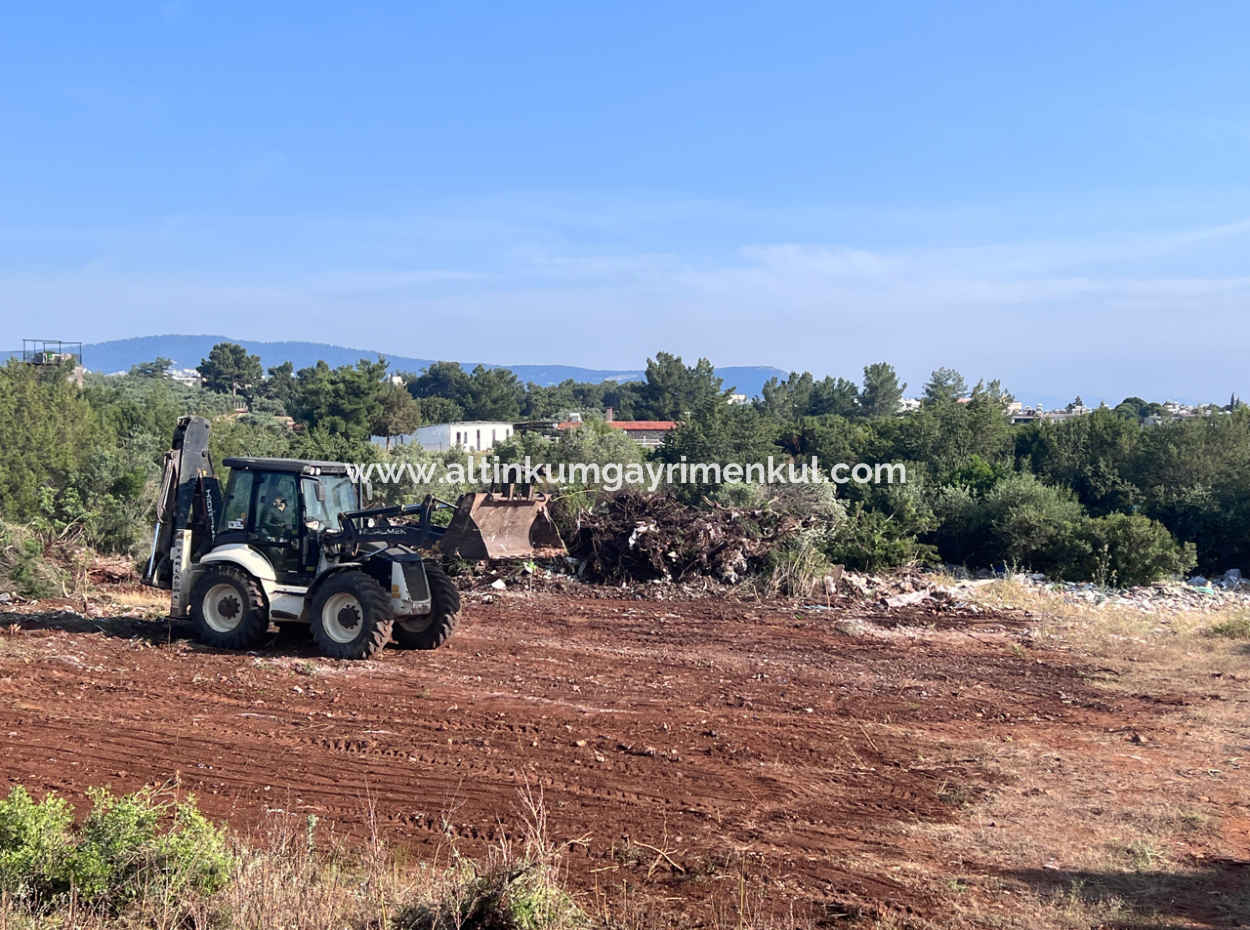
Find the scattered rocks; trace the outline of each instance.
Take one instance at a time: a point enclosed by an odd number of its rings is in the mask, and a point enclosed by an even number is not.
[[[1068,601],[1136,608],[1147,613],[1165,611],[1208,611],[1221,609],[1227,606],[1250,606],[1250,586],[1217,587],[1206,585],[1196,586],[1191,583],[1162,583],[1125,589],[1109,589],[1090,583],[1056,582],[1042,585],[1046,589],[1061,593]]]
[[[915,605],[931,598],[933,593],[929,590],[919,590],[891,596],[884,598],[883,603],[886,608],[897,608]]]

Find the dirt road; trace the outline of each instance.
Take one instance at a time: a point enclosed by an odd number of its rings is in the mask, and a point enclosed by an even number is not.
[[[966,746],[982,740],[1032,738],[1060,748],[1075,745],[1084,734],[1149,724],[1161,706],[1147,695],[1110,702],[1081,662],[1029,646],[1017,615],[966,617],[917,633],[938,617],[895,610],[884,618],[719,599],[667,602],[510,594],[467,604],[465,625],[448,646],[430,654],[389,650],[375,662],[349,663],[323,660],[302,637],[284,633],[251,655],[209,651],[166,624],[0,615],[0,624],[19,622],[0,638],[0,772],[9,782],[77,797],[91,784],[127,790],[177,774],[211,815],[245,827],[275,810],[318,816],[323,827],[363,834],[371,805],[386,836],[425,855],[454,841],[472,854],[505,830],[516,836],[522,819],[520,788],[540,789],[554,840],[585,840],[569,849],[569,882],[581,891],[638,886],[680,912],[735,893],[744,874],[760,884],[769,908],[821,915],[936,912],[942,901],[889,863],[942,857],[929,841],[899,826],[953,821],[1003,778]]]

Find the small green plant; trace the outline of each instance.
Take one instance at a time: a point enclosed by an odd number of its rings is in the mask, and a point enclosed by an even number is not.
[[[546,880],[538,866],[519,862],[511,867],[500,866],[480,873],[471,866],[466,866],[466,875],[437,900],[402,909],[395,922],[396,930],[547,930],[588,926],[588,922],[569,896]]]
[[[638,864],[642,861],[643,855],[642,849],[628,839],[613,844],[611,851],[613,861],[622,866],[633,866]]]
[[[943,803],[959,808],[969,807],[975,799],[974,794],[963,786],[954,785],[944,780],[937,793],[937,799]]]
[[[765,589],[771,595],[779,594],[796,597],[810,597],[818,590],[823,590],[823,580],[834,568],[819,547],[821,533],[814,531],[805,531],[788,540],[770,556],[771,572]]]
[[[1164,853],[1143,840],[1138,840],[1130,844],[1127,851],[1132,859],[1134,867],[1137,871],[1148,871],[1154,869],[1156,865],[1163,857]]]
[[[1180,815],[1179,820],[1182,827],[1188,830],[1195,831],[1205,828],[1208,822],[1208,818],[1203,812],[1188,812]]]
[[[94,808],[79,828],[73,828],[73,807],[53,793],[36,803],[24,788],[18,785],[0,805],[0,891],[36,910],[48,908],[69,895],[84,903],[110,910],[153,890],[170,900],[214,894],[227,882],[232,862],[224,834],[199,812],[192,797],[178,802],[168,789],[144,789],[121,797],[102,789],[90,790]]]

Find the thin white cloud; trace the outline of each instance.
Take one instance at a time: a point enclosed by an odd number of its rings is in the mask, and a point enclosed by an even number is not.
[[[487,274],[443,269],[403,271],[358,271],[344,270],[327,273],[309,280],[302,289],[308,293],[361,293],[410,290],[436,282],[461,282],[480,281],[491,277]]]
[[[1029,239],[961,227],[957,241],[933,245],[862,243],[844,229],[836,241],[763,241],[729,247],[630,248],[663,241],[664,224],[637,208],[640,219],[619,221],[621,232],[584,234],[575,218],[552,223],[447,210],[437,215],[391,219],[253,218],[211,223],[190,219],[124,234],[69,231],[67,254],[89,256],[39,274],[26,262],[0,262],[0,305],[25,308],[23,319],[43,319],[61,337],[91,341],[183,329],[167,315],[176,306],[182,319],[213,319],[217,328],[245,338],[341,341],[406,355],[633,369],[660,348],[726,365],[762,364],[853,377],[870,361],[889,360],[913,386],[942,364],[958,368],[971,378],[999,377],[1016,390],[1056,394],[1224,397],[1232,390],[1247,394],[1238,339],[1250,290],[1242,253],[1250,222],[1236,217],[1118,233],[1076,232]],[[41,255],[55,250],[56,230],[32,236]],[[22,248],[22,230],[0,230],[0,241]],[[768,217],[741,227],[769,226]]]

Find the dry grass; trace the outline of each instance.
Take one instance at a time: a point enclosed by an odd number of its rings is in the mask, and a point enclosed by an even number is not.
[[[431,863],[405,863],[375,835],[363,850],[349,850],[343,842],[318,836],[317,819],[274,814],[252,837],[235,837],[233,870],[226,888],[208,900],[173,899],[156,888],[144,894],[122,915],[82,909],[71,897],[46,914],[32,914],[0,899],[0,930],[220,930],[335,930],[339,928],[389,930],[579,930],[596,925],[562,887],[562,848],[552,844],[547,835],[546,812],[541,798],[526,791],[521,794],[526,831],[516,842],[503,837],[480,863],[461,856],[451,838]]]
[[[639,930],[677,926],[661,902],[625,883],[576,897],[565,889],[564,853],[581,839],[558,845],[549,840],[544,799],[528,790],[521,791],[522,837],[500,839],[479,862],[461,856],[449,831],[446,843],[430,862],[408,863],[375,836],[363,849],[351,849],[319,827],[316,820],[275,813],[254,835],[234,837],[232,874],[226,888],[209,900],[179,899],[152,888],[122,915],[86,909],[70,898],[48,913],[32,915],[0,897],[0,930],[353,930]],[[771,911],[766,885],[742,870],[732,895],[717,903],[701,926],[724,930],[814,930],[811,922]]]
[[[144,613],[158,611],[165,615],[169,612],[170,592],[159,589],[136,585],[112,588],[101,600],[109,605]]]
[[[1211,868],[1213,859],[1250,859],[1248,836],[1230,829],[1245,820],[1244,798],[1250,795],[1250,689],[1247,647],[1234,634],[1247,623],[1244,607],[1147,611],[1115,603],[1093,604],[1065,599],[1061,593],[1006,580],[974,588],[976,600],[985,608],[1029,611],[1038,618],[1028,640],[1041,656],[1051,649],[1068,653],[1072,662],[1088,669],[1085,683],[1103,694],[1108,707],[1124,707],[1122,719],[1103,730],[1023,727],[1017,737],[952,745],[953,750],[977,753],[1002,784],[954,824],[911,826],[908,834],[928,841],[940,866],[926,863],[932,887],[950,887],[951,926],[1047,928],[1242,926],[1250,919],[1250,887],[1240,875]]]

